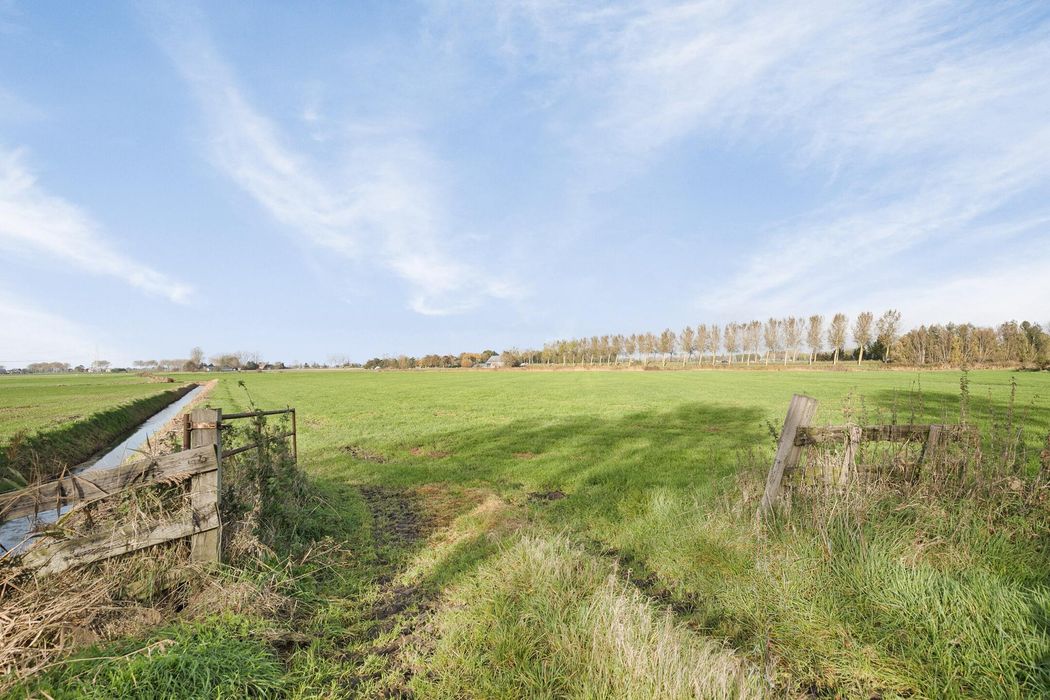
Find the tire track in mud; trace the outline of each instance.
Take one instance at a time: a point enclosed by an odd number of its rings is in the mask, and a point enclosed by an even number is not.
[[[362,617],[366,624],[365,641],[368,645],[366,654],[383,658],[386,673],[375,671],[359,676],[355,685],[370,685],[370,696],[388,698],[413,698],[414,694],[409,686],[414,672],[404,658],[404,649],[411,643],[426,643],[427,636],[423,632],[436,605],[437,594],[418,585],[402,585],[395,582],[408,563],[408,559],[436,529],[436,522],[426,514],[420,496],[411,490],[380,486],[360,486],[359,491],[372,518],[371,531],[375,556],[376,582],[379,590],[370,608]],[[393,638],[382,640],[393,633]]]

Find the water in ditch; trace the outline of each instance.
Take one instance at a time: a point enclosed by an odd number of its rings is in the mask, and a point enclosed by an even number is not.
[[[113,447],[97,459],[79,466],[73,471],[78,474],[118,466],[139,447],[145,444],[150,437],[160,430],[171,420],[203,390],[204,386],[197,386],[180,398],[149,418],[139,426],[133,434]],[[0,558],[21,551],[31,541],[33,528],[38,524],[55,522],[61,515],[68,511],[69,507],[40,512],[36,515],[12,519],[0,525]]]

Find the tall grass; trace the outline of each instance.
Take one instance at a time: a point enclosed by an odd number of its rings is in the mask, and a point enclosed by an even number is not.
[[[608,565],[572,545],[564,536],[527,535],[451,594],[452,601],[438,621],[438,644],[415,688],[422,697],[449,698],[538,697],[635,698],[758,698],[761,689],[754,669],[714,641],[691,633],[677,622],[669,611],[655,609],[651,601],[611,572]]]
[[[646,563],[674,599],[684,603],[695,623],[712,635],[725,637],[743,655],[766,661],[767,680],[782,692],[861,697],[1020,698],[1050,695],[1050,495],[1046,487],[1050,450],[1044,451],[1037,470],[1016,456],[1024,441],[1007,405],[987,421],[983,442],[943,448],[936,456],[916,465],[919,446],[864,450],[858,471],[865,475],[843,490],[813,481],[812,474],[789,490],[789,507],[769,526],[755,525],[754,516],[769,456],[752,452],[719,505],[670,490],[654,491],[645,510],[626,524],[617,543],[629,556]],[[962,414],[972,421],[990,417],[968,412],[965,377],[961,387]],[[847,418],[866,423],[864,410],[846,409]]]
[[[264,632],[257,623],[242,617],[227,615],[163,628],[144,640],[129,640],[104,646],[88,648],[52,667],[53,671],[32,685],[14,690],[9,697],[69,699],[198,700],[284,697],[283,664],[259,636]]]

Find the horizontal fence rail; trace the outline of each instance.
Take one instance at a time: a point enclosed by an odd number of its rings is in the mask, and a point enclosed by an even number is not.
[[[144,523],[128,524],[86,535],[62,537],[60,527],[47,532],[45,537],[31,544],[20,556],[20,564],[40,574],[54,574],[72,566],[91,563],[182,538],[190,537],[190,559],[200,562],[217,562],[221,560],[222,525],[220,511],[223,459],[254,449],[262,451],[267,444],[291,438],[293,457],[297,461],[296,409],[290,408],[225,414],[219,409],[196,409],[185,415],[183,422],[183,450],[176,453],[142,459],[108,469],[73,474],[13,492],[0,494],[0,522],[56,511],[93,502],[133,489],[157,485],[169,485],[189,480],[189,507],[182,516]],[[231,426],[227,421],[284,414],[291,417],[291,430],[273,435],[264,435],[260,425],[255,443],[223,450],[223,431]]]
[[[889,425],[854,426],[798,427],[794,441],[795,446],[807,446],[842,442],[848,438],[851,430],[860,430],[860,440],[868,442],[873,441],[902,442],[918,442],[928,440],[932,432],[938,433],[941,439],[960,437],[974,433],[974,426],[966,425],[888,424]]]
[[[31,548],[23,555],[22,565],[35,570],[42,575],[57,573],[75,565],[82,565],[125,554],[158,544],[186,537],[217,531],[220,525],[216,494],[211,494],[210,498],[201,503],[203,510],[193,510],[184,518],[156,522],[144,527],[140,525],[130,525],[108,532],[76,538],[64,539],[46,543]]]
[[[57,573],[75,565],[81,565],[117,556],[175,539],[216,530],[220,527],[217,490],[200,489],[194,482],[203,477],[216,474],[221,463],[215,444],[197,448],[172,454],[138,460],[109,469],[68,476],[15,492],[0,496],[0,521],[92,502],[136,488],[191,480],[191,511],[182,518],[132,525],[83,536],[49,539],[30,545],[21,557],[20,564],[42,575]]]
[[[280,409],[256,411],[236,413],[226,414],[222,416],[224,420],[239,419],[264,416],[287,414],[295,414],[295,408],[286,408],[284,409]]]
[[[863,426],[850,425],[836,426],[811,426],[818,404],[817,400],[803,395],[794,395],[789,406],[772,466],[768,472],[765,490],[755,517],[761,519],[771,514],[778,502],[784,476],[797,468],[804,448],[821,445],[842,445],[844,452],[837,481],[839,486],[847,484],[855,472],[857,449],[862,442],[907,442],[922,443],[922,452],[918,460],[920,464],[929,459],[949,441],[967,442],[980,439],[976,426],[965,424],[898,424]]]
[[[205,409],[208,414],[214,414],[212,419],[195,420],[193,416],[196,412],[185,415],[183,430],[183,449],[188,449],[192,442],[192,435],[194,430],[209,431],[217,431],[220,437],[221,431],[230,427],[225,421],[279,415],[291,415],[291,430],[278,435],[262,438],[256,443],[220,452],[222,457],[229,457],[263,447],[266,443],[291,437],[292,441],[293,460],[297,463],[297,432],[296,409],[290,407],[283,409],[263,410],[225,414],[221,410]],[[217,438],[221,444],[221,437]]]
[[[156,482],[216,470],[219,464],[214,447],[203,447],[192,450],[139,460],[108,469],[70,475],[21,490],[0,495],[0,522],[62,508],[81,502],[105,497],[126,489],[150,485]]]

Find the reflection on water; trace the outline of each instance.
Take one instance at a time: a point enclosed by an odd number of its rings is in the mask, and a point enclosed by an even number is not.
[[[115,446],[96,461],[88,463],[78,468],[74,473],[82,473],[119,466],[133,450],[146,443],[148,438],[161,429],[172,419],[203,390],[204,386],[197,386],[182,397],[149,418],[130,436]],[[41,511],[37,516],[29,516],[13,519],[0,525],[0,544],[3,548],[0,552],[16,553],[24,548],[31,538],[30,533],[35,523],[52,523],[69,510],[69,506],[58,510]]]

